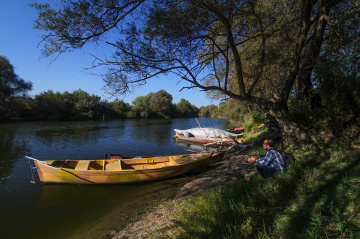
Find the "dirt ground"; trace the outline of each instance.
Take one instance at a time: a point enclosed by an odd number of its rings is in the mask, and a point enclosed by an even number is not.
[[[214,164],[210,165],[206,171],[200,174],[193,180],[182,187],[177,193],[175,197],[162,203],[158,206],[152,209],[146,213],[130,221],[122,231],[114,231],[106,235],[104,238],[121,239],[127,239],[152,238],[156,237],[156,231],[165,232],[169,238],[173,234],[170,229],[173,224],[174,215],[177,215],[177,211],[176,204],[179,203],[189,195],[202,192],[207,189],[219,185],[232,183],[243,180],[249,180],[256,172],[255,165],[247,162],[249,155],[246,155],[246,152],[238,152],[231,151],[227,151],[222,160]]]

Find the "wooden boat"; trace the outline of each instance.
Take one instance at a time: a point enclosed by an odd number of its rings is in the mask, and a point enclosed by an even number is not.
[[[245,126],[242,126],[238,127],[232,128],[225,130],[228,132],[237,134],[242,133],[244,132]]]
[[[150,181],[168,178],[177,176],[197,170],[201,170],[207,167],[216,153],[211,152],[181,155],[138,158],[124,158],[118,157],[116,160],[115,157],[109,159],[95,160],[51,160],[41,161],[31,157],[25,156],[27,158],[34,161],[40,180],[45,183],[63,183],[86,184],[112,184],[138,182]]]

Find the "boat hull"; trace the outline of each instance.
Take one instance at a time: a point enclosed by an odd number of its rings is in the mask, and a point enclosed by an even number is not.
[[[242,127],[239,127],[228,129],[225,131],[236,134],[244,133],[245,126],[240,126]]]
[[[244,129],[240,130],[226,130],[231,133],[238,134],[244,133]]]
[[[202,170],[208,166],[212,159],[213,152],[196,154],[190,156],[187,155],[185,160],[180,160],[185,158],[185,156],[169,156],[168,160],[164,157],[158,157],[135,159],[118,159],[81,161],[77,160],[57,161],[34,161],[36,166],[40,181],[47,183],[62,183],[85,184],[112,184],[129,183],[151,181],[163,179],[177,176],[197,170]],[[58,167],[50,166],[60,162],[62,162],[64,167]],[[89,166],[82,167],[82,164]],[[126,169],[126,167],[131,167],[133,168]],[[104,165],[100,165],[102,161]]]
[[[220,144],[225,146],[227,145],[231,145],[234,143],[233,140],[225,139],[226,140],[222,139],[204,138],[198,137],[188,137],[181,135],[177,135],[176,138],[181,140],[193,142],[203,144]]]

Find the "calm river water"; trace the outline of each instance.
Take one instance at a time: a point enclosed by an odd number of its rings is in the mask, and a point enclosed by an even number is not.
[[[32,179],[29,162],[24,156],[30,156],[40,160],[57,159],[102,159],[106,153],[120,153],[124,155],[159,155],[180,154],[204,150],[200,147],[175,143],[172,137],[174,133],[173,129],[184,129],[198,127],[198,123],[194,118],[186,119],[140,120],[68,122],[28,122],[6,123],[0,124],[0,225],[2,229],[0,233],[1,238],[14,239],[50,238],[54,239],[73,238],[101,238],[112,229],[120,229],[126,222],[126,216],[142,210],[152,202],[171,197],[175,194],[176,190],[190,180],[189,176],[153,182],[117,185],[91,185],[43,184],[39,183],[36,173],[34,173],[36,184],[29,183]],[[201,127],[228,128],[227,121],[216,119],[198,118]]]

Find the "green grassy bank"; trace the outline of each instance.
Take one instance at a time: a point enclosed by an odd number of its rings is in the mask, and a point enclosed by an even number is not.
[[[278,175],[272,179],[266,179],[256,176],[249,181],[218,187],[199,195],[192,196],[179,204],[181,214],[176,217],[174,231],[172,238],[360,238],[360,151],[357,147],[360,143],[359,138],[346,137],[341,140],[335,140],[331,145],[318,141],[310,145],[299,145],[291,148],[291,152],[295,155],[296,163],[283,174]],[[247,154],[266,154],[259,146]],[[155,238],[162,238],[160,231]]]

